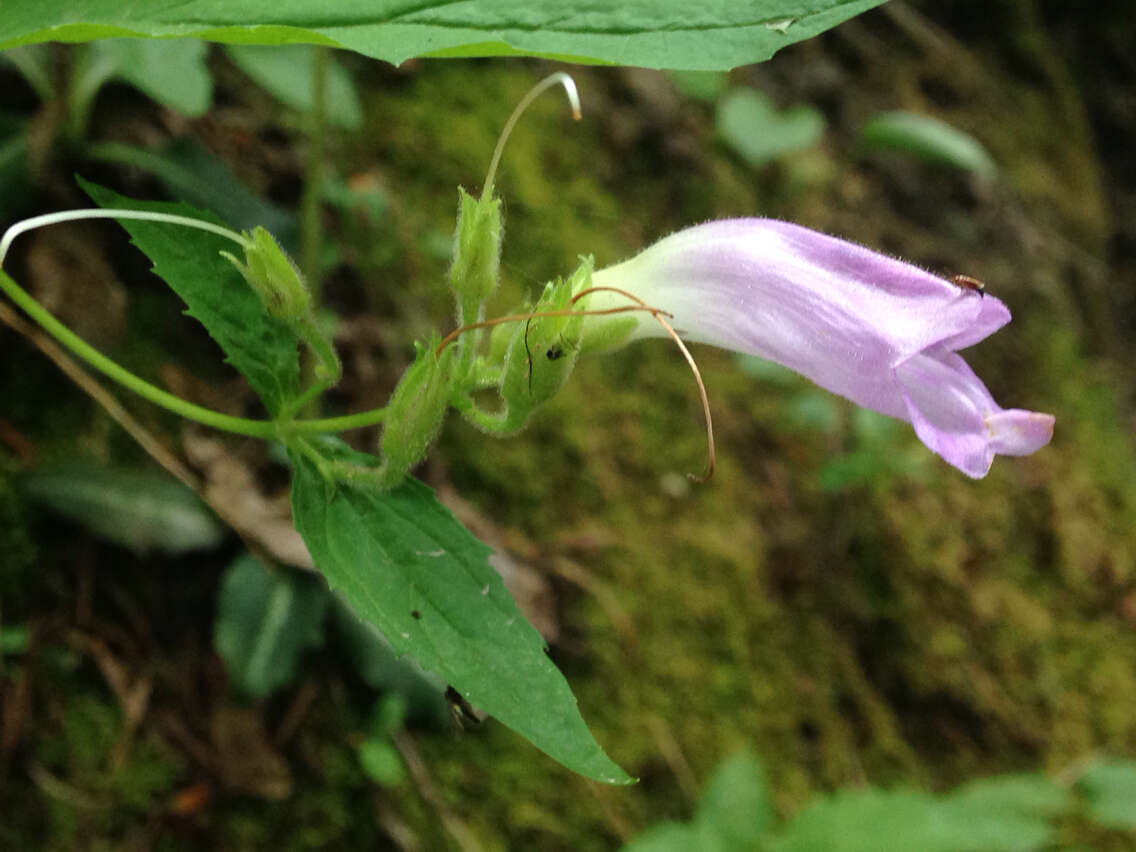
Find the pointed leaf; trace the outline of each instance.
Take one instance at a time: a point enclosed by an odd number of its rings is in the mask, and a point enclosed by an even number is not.
[[[629,3],[598,4],[589,0],[560,0],[556,3],[534,3],[529,0],[428,0],[409,4],[400,0],[337,0],[331,13],[325,0],[281,0],[267,7],[261,0],[183,0],[177,3],[123,3],[118,0],[39,0],[35,3],[7,4],[0,22],[0,49],[40,41],[80,41],[123,36],[192,36],[242,44],[317,43],[343,47],[396,64],[416,56],[440,57],[534,55],[569,61],[679,69],[722,70],[764,60],[786,45],[809,38],[884,2],[880,0],[754,0],[743,3],[725,0],[695,4],[682,0],[641,0]]]
[[[164,223],[123,220],[122,225],[131,234],[132,240],[154,263],[153,270],[187,303],[187,313],[200,321],[226,354],[226,360],[244,375],[274,416],[286,402],[296,396],[299,383],[298,339],[287,324],[268,315],[259,298],[231,264],[220,255],[221,251],[239,254],[239,246],[223,237],[192,228]],[[221,225],[216,217],[187,205],[137,201],[80,179],[81,185],[100,206],[157,211],[199,218]]]
[[[569,768],[585,776],[608,783],[630,783],[631,779],[599,748],[580,715],[568,684],[547,656],[542,638],[523,616],[488,560],[490,550],[462,527],[426,486],[410,478],[393,491],[380,492],[356,481],[328,482],[308,456],[292,451],[294,470],[292,493],[294,521],[320,570],[358,613],[381,629],[399,654],[410,654],[424,667],[442,676],[472,704],[492,715]],[[333,450],[339,459],[367,466],[374,458],[342,448]]]

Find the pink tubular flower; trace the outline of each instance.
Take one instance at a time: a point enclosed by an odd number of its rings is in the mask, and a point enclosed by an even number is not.
[[[999,299],[953,284],[916,267],[856,245],[793,224],[767,219],[736,219],[708,223],[673,234],[629,260],[593,274],[592,286],[620,288],[673,315],[672,324],[684,338],[758,356],[785,366],[864,407],[911,423],[922,442],[952,465],[974,478],[985,477],[996,454],[1028,455],[1051,441],[1053,415],[999,407],[982,382],[955,351],[980,341],[1011,320],[1009,311]],[[590,310],[628,304],[626,298],[609,291],[588,296]],[[666,334],[647,316],[623,340]],[[596,331],[603,319],[588,320]]]

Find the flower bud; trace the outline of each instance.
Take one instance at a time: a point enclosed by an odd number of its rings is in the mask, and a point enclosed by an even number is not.
[[[479,304],[489,297],[497,287],[502,233],[500,199],[484,196],[478,200],[459,188],[460,206],[454,241],[454,258],[449,275],[451,286],[463,303],[470,301]]]
[[[416,357],[399,382],[388,403],[380,445],[383,461],[379,474],[381,487],[394,487],[400,482],[410,468],[421,460],[440,430],[448,406],[452,373],[450,369],[454,348],[446,348],[440,356],[435,354],[438,341],[433,339],[429,344],[416,343]]]
[[[275,318],[285,320],[295,320],[308,315],[311,304],[311,297],[300,270],[265,228],[258,226],[251,232],[244,232],[243,236],[249,241],[245,248],[245,264],[228,252],[221,252],[238,270],[261,299],[268,313]]]
[[[537,316],[518,324],[505,354],[500,394],[506,406],[505,431],[514,431],[522,426],[534,408],[554,397],[570,376],[580,350],[581,330],[583,317],[579,315]],[[570,300],[575,292],[586,287],[591,275],[592,263],[590,258],[585,260],[571,277],[547,284],[541,297],[532,309],[533,313],[574,310]]]

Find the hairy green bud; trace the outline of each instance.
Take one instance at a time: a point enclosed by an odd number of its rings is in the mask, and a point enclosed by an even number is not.
[[[449,401],[453,373],[451,368],[455,351],[453,347],[446,348],[440,356],[435,354],[439,341],[435,339],[426,344],[416,343],[416,357],[395,388],[387,407],[380,444],[383,463],[379,473],[381,487],[394,487],[401,481],[411,467],[421,461],[442,426]]]
[[[228,252],[221,252],[239,271],[259,297],[270,315],[281,320],[295,320],[308,316],[311,308],[311,297],[302,275],[296,265],[265,228],[258,226],[251,232],[244,232],[243,236],[247,239],[244,264]]]
[[[451,286],[463,304],[472,302],[479,305],[494,292],[498,283],[500,252],[502,233],[501,200],[486,196],[476,199],[459,187],[460,201],[459,213],[454,242],[454,257],[449,276]],[[466,317],[464,321],[472,321],[472,317]]]
[[[522,427],[534,409],[550,399],[562,388],[572,371],[579,354],[583,316],[570,313],[576,310],[571,303],[572,294],[586,287],[592,272],[591,258],[585,260],[571,277],[547,284],[540,298],[531,308],[532,313],[566,312],[558,316],[537,316],[517,324],[505,353],[500,393],[505,406],[503,431],[514,431]]]

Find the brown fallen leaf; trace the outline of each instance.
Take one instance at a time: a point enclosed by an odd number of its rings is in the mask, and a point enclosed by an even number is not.
[[[195,431],[188,431],[183,439],[183,449],[190,463],[201,472],[202,482],[200,492],[204,500],[254,549],[258,547],[275,562],[314,571],[314,563],[301,537],[292,525],[290,506],[286,493],[276,498],[262,493],[253,470],[229,451],[222,442]]]

